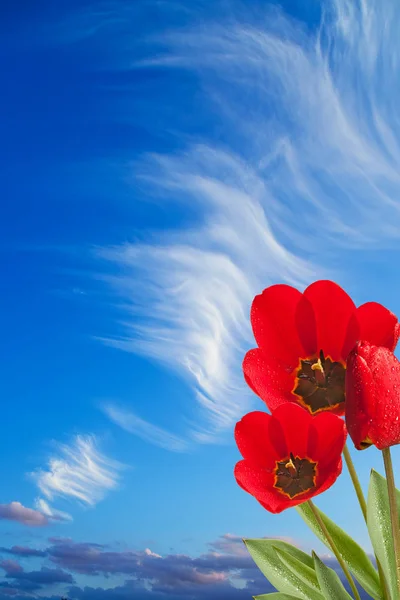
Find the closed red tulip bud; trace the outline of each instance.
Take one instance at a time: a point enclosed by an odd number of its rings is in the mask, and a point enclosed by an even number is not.
[[[357,449],[362,450],[374,444],[380,450],[400,443],[400,363],[394,355],[388,348],[375,346],[363,341],[359,341],[347,358],[346,386],[346,421],[347,429]]]

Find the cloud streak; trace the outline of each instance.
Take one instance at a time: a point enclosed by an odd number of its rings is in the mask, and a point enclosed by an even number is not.
[[[70,445],[64,444],[58,444],[56,455],[49,459],[47,470],[38,470],[31,475],[41,492],[47,499],[52,500],[57,497],[62,497],[76,500],[85,505],[93,506],[101,500],[107,492],[117,487],[119,482],[122,465],[103,454],[98,448],[97,439],[93,436],[83,436],[77,435]],[[40,501],[40,506],[53,515],[52,518],[65,519],[70,516],[65,513],[61,513],[50,508],[46,502]]]
[[[10,554],[12,555],[26,558],[31,557],[45,557],[47,553],[46,551],[32,548],[28,547],[18,546],[14,546],[10,548],[0,547],[0,552]]]
[[[146,441],[165,449],[172,451],[181,452],[187,449],[187,442],[181,438],[173,434],[144,420],[133,413],[113,403],[103,403],[100,408],[108,418],[114,423],[126,431],[136,435]]]
[[[65,512],[52,508],[46,501],[41,498],[37,498],[35,502],[36,509],[46,516],[50,521],[69,522],[73,520],[71,515]]]

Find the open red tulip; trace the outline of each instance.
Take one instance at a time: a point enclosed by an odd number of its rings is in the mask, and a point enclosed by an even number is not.
[[[246,354],[243,365],[245,379],[254,392],[260,396],[271,410],[288,401],[300,404],[313,414],[323,411],[330,411],[340,415],[344,414],[346,358],[358,339],[363,339],[393,351],[399,338],[400,328],[397,317],[382,305],[371,301],[357,308],[345,291],[334,282],[321,280],[313,283],[302,293],[289,285],[273,285],[255,297],[251,310],[251,322],[258,348],[252,349]]]
[[[294,403],[286,403],[278,407],[272,415],[262,412],[252,412],[243,417],[237,424],[235,430],[235,439],[244,460],[237,463],[235,469],[235,476],[238,483],[244,490],[255,497],[262,506],[272,513],[278,513],[290,507],[300,504],[328,489],[336,480],[342,469],[341,454],[346,440],[346,429],[344,421],[334,414],[325,412],[314,417],[305,409]]]
[[[350,354],[347,361],[346,394],[346,422],[349,433],[357,449],[362,450],[373,444],[380,450],[400,443],[400,363],[391,351],[386,348],[374,346],[362,340],[355,347]]]

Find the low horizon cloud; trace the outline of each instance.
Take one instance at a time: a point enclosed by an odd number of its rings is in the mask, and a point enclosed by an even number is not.
[[[49,520],[47,516],[40,511],[23,506],[20,502],[14,501],[7,504],[0,504],[0,520],[6,520],[15,521],[27,526],[36,527],[42,527],[49,524]]]
[[[75,542],[71,539],[49,538],[47,548],[0,548],[0,554],[5,553],[15,558],[0,560],[0,568],[5,569],[11,588],[16,593],[25,585],[41,594],[32,598],[44,598],[45,587],[55,582],[66,583],[77,577],[85,576],[85,587],[71,586],[66,593],[71,600],[79,599],[88,600],[120,600],[138,596],[142,599],[173,600],[184,597],[193,600],[212,598],[218,600],[229,598],[236,600],[246,600],[253,595],[275,591],[255,564],[245,547],[240,536],[227,533],[208,544],[208,550],[196,556],[180,553],[159,554],[148,548],[141,550],[114,550],[107,545],[85,542]],[[36,558],[42,556],[46,562],[40,569],[33,571],[24,570],[16,558]],[[116,586],[107,585],[107,589],[90,586],[90,580],[100,576],[109,579],[114,576],[118,578]],[[332,557],[322,553],[318,554],[328,566],[337,569],[338,565]],[[295,540],[278,537],[274,539],[297,544]],[[130,578],[121,581],[122,576]]]

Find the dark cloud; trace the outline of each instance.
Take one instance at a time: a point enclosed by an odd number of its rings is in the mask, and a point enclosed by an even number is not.
[[[143,551],[115,551],[105,550],[102,546],[85,543],[75,543],[69,540],[64,540],[54,544],[47,550],[49,558],[52,562],[63,568],[79,573],[90,575],[96,575],[125,574],[152,581],[160,585],[175,587],[188,582],[201,585],[207,585],[223,581],[228,577],[230,572],[252,567],[253,563],[248,553],[240,551],[231,554],[214,552],[205,553],[196,559],[184,554],[170,554],[162,557],[147,549]]]
[[[17,556],[24,557],[42,557],[46,556],[47,552],[43,550],[40,550],[27,547],[19,546],[15,546],[8,548],[0,547],[0,553],[5,553]]]
[[[66,572],[59,568],[51,568],[43,566],[40,570],[32,571],[25,571],[19,563],[13,560],[4,560],[0,562],[0,568],[5,571],[5,578],[12,580],[12,588],[20,590],[27,590],[32,591],[42,589],[42,586],[58,584],[73,584],[74,580],[71,574]],[[4,590],[9,590],[9,586],[3,586],[3,595],[10,592],[4,592]]]
[[[69,572],[93,576],[125,575],[128,581],[113,588],[105,589],[89,585],[85,587],[69,586],[68,600],[143,600],[235,600],[250,600],[252,596],[275,591],[255,565],[247,551],[240,537],[227,534],[209,544],[209,551],[195,557],[184,554],[169,554],[161,556],[148,549],[141,551],[123,550],[115,551],[104,545],[89,543],[76,543],[68,538],[50,538],[51,545],[45,551],[47,561],[57,568],[42,567],[40,571],[25,572],[15,560],[5,560],[0,564],[6,572],[6,580],[12,580],[10,584],[15,592],[10,592],[11,587],[0,588],[0,598],[5,594],[40,591],[40,599],[49,600],[43,596],[44,586],[56,583],[72,583],[72,576]],[[335,561],[329,558],[325,561],[334,568],[338,568]],[[17,555],[27,549],[11,550],[8,553]],[[31,594],[28,598],[39,598]],[[364,593],[363,598],[369,598]]]
[[[162,557],[148,549],[141,551],[113,551],[102,545],[89,543],[76,543],[67,538],[50,538],[51,544],[45,551],[15,547],[3,551],[16,556],[36,556],[45,554],[47,558],[56,568],[43,567],[40,571],[26,571],[14,560],[3,560],[0,565],[6,572],[6,579],[12,579],[13,588],[20,591],[26,582],[41,589],[47,584],[56,583],[72,583],[72,575],[66,571],[93,576],[125,575],[133,578],[124,584],[108,590],[103,590],[89,586],[85,588],[73,587],[68,594],[68,598],[99,598],[122,599],[130,597],[147,600],[146,598],[170,600],[176,597],[187,600],[201,598],[216,599],[229,597],[234,600],[248,598],[253,594],[273,590],[261,574],[262,586],[245,592],[246,588],[238,589],[233,582],[240,579],[240,573],[244,570],[253,570],[253,580],[260,576],[250,557],[241,547],[239,543],[231,553],[227,552],[229,544],[235,545],[237,540],[225,535],[220,541],[210,546],[210,551],[194,558],[184,554],[169,554]]]

